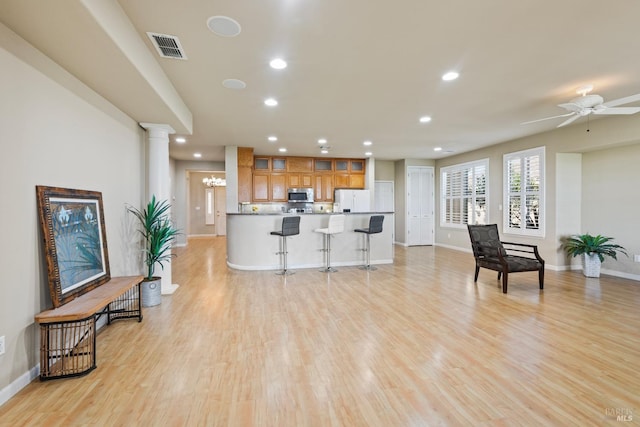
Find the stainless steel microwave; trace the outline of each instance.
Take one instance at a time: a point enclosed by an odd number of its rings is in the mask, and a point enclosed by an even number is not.
[[[314,203],[314,193],[313,188],[288,188],[288,202],[295,203]]]

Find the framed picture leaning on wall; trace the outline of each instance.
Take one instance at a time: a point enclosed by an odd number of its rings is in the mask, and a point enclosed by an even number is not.
[[[54,309],[110,280],[110,273],[101,192],[41,186],[36,186],[40,225],[43,236],[49,288]]]

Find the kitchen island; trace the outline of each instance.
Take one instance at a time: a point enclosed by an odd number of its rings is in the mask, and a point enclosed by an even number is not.
[[[283,216],[297,215],[301,217],[299,235],[287,237],[288,265],[289,269],[312,268],[320,268],[325,266],[325,252],[322,252],[324,235],[313,230],[327,227],[329,216],[336,213],[300,213],[296,214],[280,213],[227,213],[227,266],[240,270],[277,270],[281,268],[279,251],[282,239],[269,233],[281,230]],[[331,265],[335,267],[365,265],[366,253],[362,250],[365,246],[365,234],[353,232],[358,228],[367,228],[371,215],[381,215],[385,216],[382,233],[371,235],[371,264],[393,264],[394,216],[393,212],[372,212],[368,213],[345,213],[345,231],[332,237],[331,248]]]

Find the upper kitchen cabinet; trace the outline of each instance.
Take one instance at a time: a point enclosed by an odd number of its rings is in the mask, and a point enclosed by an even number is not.
[[[364,178],[364,174],[360,174],[340,173],[336,172],[334,176],[334,189],[364,189],[365,180]]]
[[[314,162],[314,171],[317,172],[333,172],[333,160],[331,159],[315,159]]]
[[[275,172],[285,172],[287,168],[287,159],[285,158],[275,158],[275,157],[271,159],[271,170]]]
[[[257,171],[270,171],[271,169],[271,158],[269,157],[255,157],[254,162],[254,170]]]
[[[289,157],[287,165],[287,172],[309,173],[313,172],[314,164],[314,159],[306,157]]]
[[[253,185],[252,200],[256,202],[266,202],[270,201],[270,195],[271,191],[270,186],[270,174],[266,173],[258,173],[254,172],[253,177]]]
[[[360,159],[335,159],[335,169],[336,173],[347,173],[364,174],[365,169],[365,165],[364,160]]]
[[[308,188],[313,187],[313,175],[305,173],[287,173],[288,184],[288,188]]]

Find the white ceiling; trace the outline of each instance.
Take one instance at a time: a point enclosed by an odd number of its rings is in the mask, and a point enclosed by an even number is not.
[[[317,141],[320,137],[327,137],[331,157],[364,157],[366,139],[374,142],[370,149],[376,159],[437,158],[549,130],[563,121],[560,119],[521,126],[521,122],[566,113],[556,105],[575,97],[578,86],[592,84],[605,101],[640,93],[640,1],[564,0],[563,1],[518,0],[0,0],[0,21],[139,122],[167,123],[175,129],[170,147],[172,158],[193,159],[193,152],[201,151],[204,160],[223,160],[225,145],[252,146],[257,154],[277,154],[277,147],[288,148],[287,155],[320,156]],[[178,36],[189,60],[161,59],[151,44],[146,31]],[[207,18],[215,15],[229,16],[241,24],[242,32],[234,38],[221,37],[207,29]],[[222,81],[231,77],[245,81],[248,87],[241,91],[223,88]],[[267,63],[278,55],[288,61],[289,66],[281,71],[271,69]],[[458,81],[442,82],[441,74],[454,69],[460,73]],[[269,108],[262,103],[270,95],[279,99],[279,107]],[[419,124],[419,116],[429,115],[434,119],[428,124]],[[189,141],[181,146],[172,141],[179,134]],[[578,119],[572,126],[586,126],[587,118]],[[278,135],[276,144],[267,141],[269,135]],[[433,149],[439,145],[444,151],[436,154]]]

